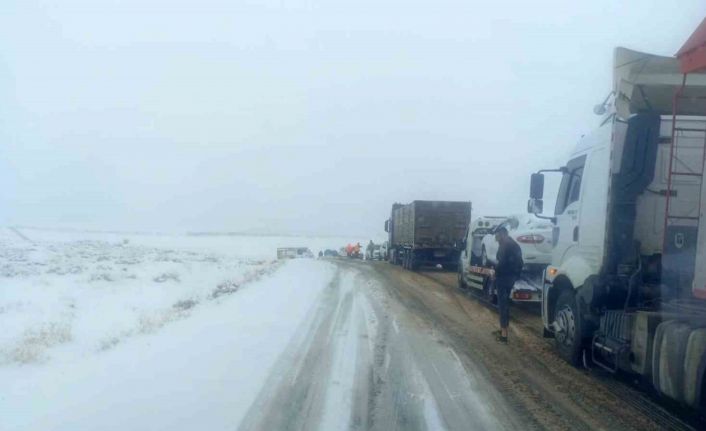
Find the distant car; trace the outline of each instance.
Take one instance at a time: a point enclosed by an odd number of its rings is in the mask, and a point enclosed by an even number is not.
[[[298,256],[296,257],[303,258],[313,258],[315,257],[313,253],[310,249],[306,248],[302,248],[298,249]]]
[[[326,249],[324,252],[324,256],[327,257],[338,257],[339,255],[339,253],[335,250],[330,249]]]
[[[284,247],[277,249],[277,258],[280,259],[306,258],[313,258],[314,254],[310,250],[309,248],[303,247]]]
[[[528,266],[545,266],[551,263],[553,245],[552,234],[553,227],[550,221],[542,219],[531,214],[523,214],[509,217],[501,223],[491,232],[483,236],[481,247],[481,265],[486,266],[495,266],[498,248],[498,244],[494,236],[495,230],[502,226],[506,227],[509,234],[520,246],[524,263]]]

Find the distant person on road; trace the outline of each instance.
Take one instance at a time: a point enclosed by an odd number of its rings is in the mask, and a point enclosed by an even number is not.
[[[495,231],[495,238],[499,245],[496,260],[497,264],[495,267],[495,279],[497,294],[500,325],[500,330],[494,332],[497,341],[503,343],[507,343],[509,319],[510,294],[515,283],[519,278],[524,264],[520,247],[509,235],[507,230],[503,225]]]

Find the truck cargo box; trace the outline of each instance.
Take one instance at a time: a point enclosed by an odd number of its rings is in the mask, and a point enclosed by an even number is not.
[[[395,203],[392,208],[391,216],[385,226],[390,238],[390,260],[394,263],[401,263],[412,270],[419,265],[428,265],[439,264],[451,266],[457,264],[458,254],[462,244],[471,215],[471,203],[455,201],[426,201],[418,200],[405,205]]]
[[[420,248],[452,247],[459,243],[463,240],[470,216],[471,208],[470,202],[437,201],[414,201],[410,204],[397,206],[392,212],[392,244]]]

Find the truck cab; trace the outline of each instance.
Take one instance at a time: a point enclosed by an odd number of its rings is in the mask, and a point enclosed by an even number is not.
[[[604,103],[594,110],[603,115],[598,127],[579,141],[564,166],[540,171],[532,176],[528,211],[549,219],[553,224],[552,264],[546,269],[543,286],[542,315],[546,335],[554,337],[558,354],[573,364],[592,362],[612,372],[624,371],[640,375],[660,392],[695,408],[704,408],[700,391],[705,391],[706,342],[702,341],[699,328],[706,325],[706,304],[695,300],[700,296],[691,287],[705,287],[695,270],[706,263],[697,264],[697,238],[704,242],[704,229],[699,230],[703,209],[704,144],[706,137],[706,74],[696,74],[683,77],[676,59],[618,48],[615,52],[613,90]],[[542,215],[544,174],[562,175],[553,216]],[[667,348],[679,351],[676,356]]]

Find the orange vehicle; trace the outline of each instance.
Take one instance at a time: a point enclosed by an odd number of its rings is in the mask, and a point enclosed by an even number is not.
[[[346,247],[346,255],[351,258],[362,258],[362,254],[361,252],[362,246],[358,243],[354,245],[353,245],[349,243]]]

